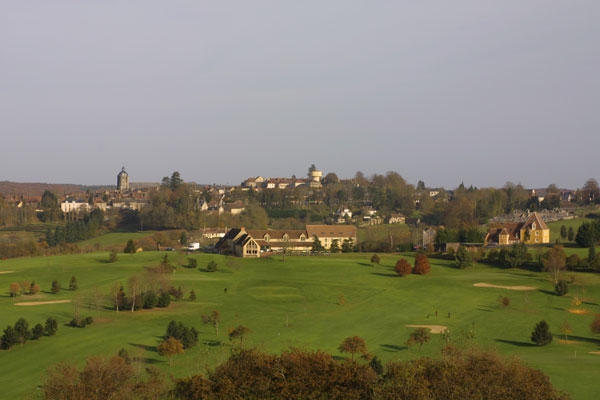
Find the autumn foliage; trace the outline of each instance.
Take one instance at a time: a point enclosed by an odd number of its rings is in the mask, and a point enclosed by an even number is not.
[[[417,253],[416,257],[415,258],[415,263],[414,267],[412,271],[413,274],[417,274],[424,275],[429,273],[430,271],[430,266],[428,258],[425,253]]]
[[[402,258],[398,260],[395,266],[395,271],[398,275],[402,277],[408,275],[412,272],[412,267],[408,262],[407,260]]]

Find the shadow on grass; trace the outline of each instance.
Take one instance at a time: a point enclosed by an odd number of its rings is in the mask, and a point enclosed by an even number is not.
[[[406,346],[402,346],[387,344],[385,344],[379,345],[384,348],[386,352],[396,352],[404,350],[406,350],[409,348]]]
[[[141,344],[129,343],[130,346],[141,349],[147,351],[153,352],[157,352],[157,346],[152,346]]]
[[[169,361],[154,359],[155,358],[137,357],[133,357],[133,361],[142,363],[143,364],[163,364]]]
[[[594,306],[596,306],[599,304],[597,303],[583,301],[582,304]]]
[[[477,308],[478,311],[489,312],[493,312],[493,310],[488,307],[480,306],[481,307]]]
[[[573,341],[584,342],[593,344],[598,345],[600,346],[600,340],[595,338],[587,337],[576,336],[572,335],[568,335],[568,340]],[[557,339],[565,338],[564,337],[564,335],[556,334],[553,336]]]
[[[372,267],[375,265],[371,263],[359,262],[358,265],[370,267]]]
[[[371,272],[372,275],[374,275],[386,277],[398,277],[398,274],[394,273],[387,273],[375,272]]]
[[[204,345],[210,347],[220,347],[222,344],[220,340],[207,340],[203,342]]]
[[[515,341],[500,339],[495,339],[495,341],[502,343],[508,344],[521,347],[538,347],[538,346],[532,343],[526,342]]]
[[[538,291],[547,295],[555,296],[556,297],[560,297],[558,296],[557,296],[556,292],[542,289],[538,289]]]

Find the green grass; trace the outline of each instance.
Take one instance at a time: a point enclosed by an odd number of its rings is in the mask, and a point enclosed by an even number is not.
[[[592,398],[599,390],[600,355],[589,354],[600,349],[600,341],[590,333],[589,325],[600,301],[600,276],[593,274],[576,274],[568,295],[561,298],[552,294],[553,289],[547,275],[528,271],[477,266],[464,270],[453,269],[448,261],[431,259],[432,271],[428,276],[397,277],[392,269],[399,255],[381,255],[381,265],[371,265],[370,254],[356,254],[324,257],[293,257],[265,259],[242,259],[195,253],[200,269],[213,260],[218,263],[218,272],[210,273],[179,267],[172,277],[173,285],[182,287],[186,294],[193,288],[199,298],[171,303],[169,309],[117,313],[107,308],[96,310],[92,299],[95,294],[107,295],[115,282],[126,284],[129,276],[143,272],[143,267],[157,265],[166,253],[174,265],[186,264],[186,255],[178,252],[147,252],[130,255],[120,254],[117,263],[107,263],[107,252],[98,252],[78,255],[0,260],[0,271],[15,271],[0,275],[0,308],[0,326],[5,327],[23,316],[32,326],[52,316],[60,322],[56,337],[45,337],[0,353],[2,358],[3,398],[23,398],[38,393],[47,368],[60,361],[74,362],[81,366],[90,355],[113,355],[124,347],[129,353],[176,376],[187,376],[205,371],[229,357],[227,329],[242,324],[252,329],[246,344],[270,352],[278,352],[291,346],[320,349],[342,357],[337,348],[345,337],[357,335],[365,339],[371,352],[383,361],[409,359],[421,356],[439,356],[442,343],[440,335],[434,335],[421,351],[407,348],[405,344],[411,329],[406,324],[444,325],[448,327],[454,340],[463,345],[476,345],[495,349],[502,355],[516,355],[548,374],[556,386],[569,392],[576,399]],[[196,327],[201,332],[198,346],[174,358],[172,367],[156,351],[156,346],[171,319]],[[9,283],[33,279],[42,286],[42,294],[17,298],[15,302],[69,299],[72,303],[24,307],[14,305],[8,294]],[[529,338],[535,324],[543,319],[548,322],[555,336],[554,343],[544,347],[533,346]],[[201,324],[201,315],[217,309],[222,313],[221,333],[216,337],[212,327]],[[94,317],[96,322],[83,330],[64,326],[74,315],[76,303],[81,315]],[[65,288],[74,274],[80,287],[75,293],[65,289],[55,296],[49,293],[52,280],[58,279]],[[478,282],[506,285],[536,286],[538,290],[524,292],[472,286]],[[559,344],[560,327],[567,320],[571,326],[573,344]],[[581,308],[591,314],[574,314],[569,311],[574,294],[586,299]],[[497,301],[499,296],[508,296],[512,303],[503,310]],[[470,329],[476,333],[475,339],[462,339]]]

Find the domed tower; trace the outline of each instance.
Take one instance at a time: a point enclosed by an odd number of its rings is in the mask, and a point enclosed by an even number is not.
[[[123,166],[122,169],[118,174],[117,177],[117,190],[122,192],[127,191],[129,190],[130,186],[129,181],[129,177]]]

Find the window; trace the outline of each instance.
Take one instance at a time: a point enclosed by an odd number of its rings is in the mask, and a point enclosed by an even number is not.
[[[536,229],[536,225],[534,221],[531,226],[532,226],[532,230],[535,230]]]

